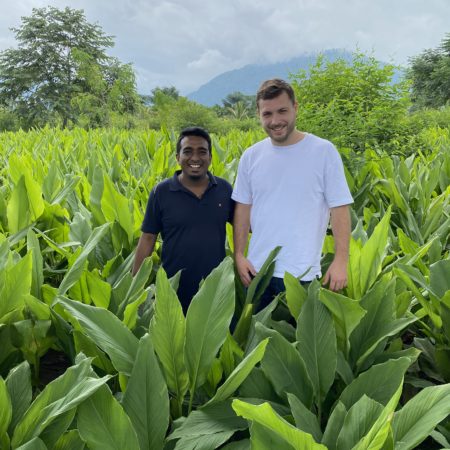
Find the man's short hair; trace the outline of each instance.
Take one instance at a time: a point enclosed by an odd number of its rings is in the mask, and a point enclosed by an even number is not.
[[[181,142],[185,137],[192,136],[202,137],[203,138],[207,141],[209,153],[211,154],[211,149],[212,145],[211,142],[211,138],[208,132],[204,129],[200,127],[190,127],[186,128],[181,131],[176,144],[176,152],[178,155],[181,149]]]
[[[296,101],[294,91],[291,85],[285,81],[281,79],[275,78],[276,79],[265,80],[260,86],[257,92],[256,99],[256,104],[259,109],[259,100],[267,100],[275,98],[282,94],[285,91],[294,105]]]

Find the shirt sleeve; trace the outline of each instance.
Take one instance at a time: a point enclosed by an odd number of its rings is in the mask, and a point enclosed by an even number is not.
[[[147,233],[158,234],[161,230],[161,210],[160,210],[157,192],[157,185],[152,190],[149,196],[146,209],[144,219],[141,228],[141,232]]]
[[[232,195],[233,200],[240,203],[249,205],[253,203],[252,196],[251,185],[249,176],[248,165],[248,154],[247,152],[242,155],[239,163],[237,175]]]
[[[325,170],[325,196],[327,204],[331,208],[351,204],[354,202],[346,180],[343,163],[340,155],[336,148],[332,145],[326,161]]]

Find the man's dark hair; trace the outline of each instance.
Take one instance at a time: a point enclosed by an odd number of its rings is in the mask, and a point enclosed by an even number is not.
[[[181,131],[176,144],[176,152],[178,155],[181,149],[181,142],[183,138],[190,136],[195,136],[204,138],[207,141],[209,153],[211,154],[211,139],[209,133],[204,129],[200,127],[190,127],[186,128]]]
[[[295,94],[293,89],[291,85],[285,81],[281,79],[275,78],[276,79],[265,80],[260,86],[257,92],[256,99],[256,104],[259,109],[259,100],[267,100],[275,98],[282,94],[285,91],[294,105],[295,103]]]

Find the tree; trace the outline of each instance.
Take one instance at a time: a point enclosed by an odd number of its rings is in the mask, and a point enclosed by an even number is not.
[[[383,65],[373,58],[360,54],[355,54],[350,62],[340,58],[331,62],[319,57],[315,64],[310,67],[309,73],[301,71],[291,77],[299,105],[297,124],[299,128],[331,140],[339,147],[347,147],[357,151],[364,150],[367,145],[387,145],[407,135],[404,122],[409,107],[408,84],[403,82],[393,83],[395,67],[389,64]]]
[[[169,99],[177,100],[180,96],[179,92],[176,87],[172,86],[168,86],[170,87],[157,87],[153,89],[152,88],[151,95],[148,96],[148,100],[151,104],[155,105],[159,102],[157,101],[160,100],[164,97],[171,98]]]
[[[411,87],[412,91],[411,96],[413,102],[417,108],[426,107],[436,108],[450,104],[450,34],[447,34],[446,38],[443,39],[440,46],[435,49],[429,49],[410,60],[411,65],[409,70],[408,75],[412,83]]]
[[[33,9],[31,17],[22,17],[22,25],[18,28],[13,28],[19,47],[0,52],[0,103],[17,113],[25,128],[43,125],[47,123],[61,123],[64,127],[70,122],[76,123],[82,106],[104,108],[110,104],[117,109],[117,102],[129,104],[124,108],[128,110],[138,107],[139,101],[136,92],[134,74],[129,66],[123,66],[114,58],[108,57],[104,50],[113,46],[112,37],[105,34],[99,25],[88,23],[82,10],[75,10],[67,7],[63,10],[53,7]]]
[[[256,95],[246,95],[239,91],[237,91],[227,95],[222,101],[223,107],[220,112],[222,116],[228,116],[239,120],[243,120],[247,119],[251,116],[254,116],[256,109]]]

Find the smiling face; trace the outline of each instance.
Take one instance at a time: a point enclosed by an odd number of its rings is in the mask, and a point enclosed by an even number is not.
[[[208,146],[208,142],[203,137],[195,136],[186,136],[181,141],[180,151],[177,153],[176,158],[182,170],[182,174],[192,180],[201,180],[207,177],[207,172],[211,162],[211,154]]]
[[[263,127],[266,132],[271,139],[273,144],[281,146],[286,145],[290,145],[296,142],[296,115],[298,107],[297,103],[293,103],[286,92],[283,92],[275,98],[265,100],[260,99],[258,103],[258,111],[260,120]]]

